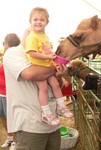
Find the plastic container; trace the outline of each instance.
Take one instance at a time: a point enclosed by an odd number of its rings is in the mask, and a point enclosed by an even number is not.
[[[64,126],[63,125],[60,129],[61,135],[65,135],[68,134],[68,128]]]
[[[72,83],[70,83],[67,87],[63,86],[61,90],[64,97],[65,96],[72,96]]]
[[[70,59],[68,57],[67,59],[59,56],[57,55],[54,61],[58,64],[63,64],[66,65],[69,61],[70,63]]]

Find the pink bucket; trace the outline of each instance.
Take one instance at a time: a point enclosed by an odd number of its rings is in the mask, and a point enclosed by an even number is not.
[[[69,61],[70,63],[70,59],[68,57],[67,59],[59,56],[57,55],[54,61],[59,64],[63,64],[66,65]]]

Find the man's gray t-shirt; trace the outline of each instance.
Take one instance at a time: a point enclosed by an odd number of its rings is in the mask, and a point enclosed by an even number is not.
[[[50,133],[55,131],[60,127],[58,126],[51,126],[43,122],[41,118],[42,112],[39,102],[38,97],[38,89],[36,85],[32,81],[28,81],[21,78],[20,73],[25,69],[31,65],[28,61],[25,54],[25,49],[20,45],[21,46],[9,48],[5,53],[3,60],[5,74],[6,82],[7,102],[7,116],[8,132],[12,132],[23,131],[34,133]],[[49,102],[51,110],[56,114],[56,102],[52,91],[50,87],[49,88]]]

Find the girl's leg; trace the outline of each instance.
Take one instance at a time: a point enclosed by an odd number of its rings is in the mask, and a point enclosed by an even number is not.
[[[45,106],[48,105],[48,88],[47,81],[46,80],[37,82],[36,83],[39,89],[39,101],[41,106]]]
[[[46,80],[44,81],[36,82],[37,85],[39,89],[39,100],[42,110],[42,120],[47,123],[51,125],[59,125],[60,124],[60,120],[55,117],[51,111],[48,103],[48,85]]]
[[[48,82],[52,88],[54,94],[56,99],[63,98],[63,97],[60,86],[59,87],[59,83],[55,76],[51,76],[48,80]]]
[[[55,76],[51,76],[48,80],[49,83],[52,88],[53,91],[56,98],[56,99],[58,106],[58,113],[61,115],[66,116],[64,117],[69,118],[73,117],[73,115],[70,111],[69,108],[68,110],[64,103],[64,98],[61,91],[59,84]]]

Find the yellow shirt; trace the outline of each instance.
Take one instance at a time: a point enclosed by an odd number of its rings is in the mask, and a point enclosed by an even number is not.
[[[36,33],[33,31],[31,31],[26,40],[26,52],[30,51],[31,50],[42,53],[48,55],[46,54],[50,54],[52,53],[51,49],[51,45],[48,37],[46,34],[40,34]],[[39,65],[41,66],[45,66],[49,67],[49,66],[53,65],[53,60],[47,60],[49,59],[45,60],[39,59],[34,58],[27,54],[29,61],[33,64]]]

